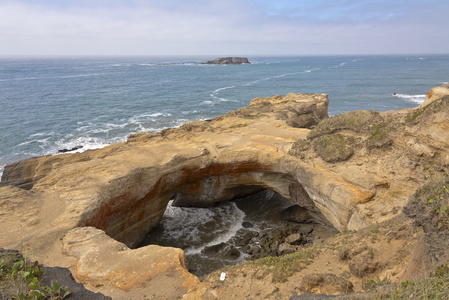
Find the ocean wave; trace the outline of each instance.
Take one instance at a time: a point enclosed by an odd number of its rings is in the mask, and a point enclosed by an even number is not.
[[[393,94],[393,96],[398,98],[407,100],[411,102],[420,104],[424,102],[426,98],[426,95],[422,94],[423,95],[416,95],[398,94]]]
[[[47,154],[53,154],[58,153],[59,150],[66,149],[73,149],[80,146],[83,148],[79,148],[73,151],[67,151],[73,153],[79,152],[80,153],[89,150],[100,149],[112,144],[125,141],[125,138],[106,139],[102,138],[88,137],[78,137],[67,141],[60,141],[56,142],[52,149],[49,149]]]
[[[235,88],[235,86],[227,86],[229,87],[225,87],[219,88],[213,91],[210,95],[213,98],[222,102],[240,102],[237,100],[229,99],[221,97],[218,97],[217,94],[224,90],[231,89]]]
[[[0,183],[1,181],[2,176],[4,169],[5,165],[0,164]]]
[[[65,79],[83,77],[89,77],[102,75],[105,73],[90,73],[92,74],[87,74],[69,75],[59,76],[43,77],[45,76],[39,77],[23,77],[4,79],[0,80],[1,81],[3,82],[8,81],[18,81],[35,80],[54,79]]]

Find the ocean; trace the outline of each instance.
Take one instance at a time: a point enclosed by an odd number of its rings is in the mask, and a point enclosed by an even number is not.
[[[215,57],[88,57],[46,58],[0,58],[0,175],[7,164],[35,156],[57,154],[59,150],[83,146],[78,151],[100,148],[110,144],[125,141],[130,134],[145,131],[159,131],[166,128],[179,126],[190,121],[210,119],[247,105],[252,98],[295,93],[327,93],[330,99],[329,112],[330,116],[354,110],[374,110],[383,111],[414,107],[423,102],[429,89],[449,81],[449,55],[409,55],[405,56],[340,56],[318,57],[249,57],[250,65],[207,65],[202,63]],[[199,275],[204,275],[214,269],[246,260],[248,256],[243,253],[237,258],[212,260],[216,253],[208,256],[205,250],[223,244],[223,251],[236,248],[232,241],[243,231],[243,222],[251,222],[255,227],[246,231],[255,233],[279,226],[278,220],[271,220],[261,212],[251,215],[255,208],[274,204],[272,192],[268,191],[259,195],[246,210],[239,202],[231,202],[209,209],[177,208],[169,206],[160,225],[143,243],[156,243],[181,247],[186,251],[188,267]],[[179,220],[196,220],[213,226],[200,226],[193,224],[179,228]]]
[[[98,148],[114,143],[125,141],[130,134],[143,131],[158,131],[196,120],[209,119],[247,105],[252,98],[291,93],[328,93],[330,100],[329,114],[333,115],[357,109],[384,111],[415,106],[422,102],[430,88],[441,85],[449,80],[449,55],[416,56],[346,56],[324,57],[249,57],[251,64],[243,65],[206,65],[202,63],[215,57],[95,57],[39,58],[0,58],[0,174],[6,164],[35,156],[57,154],[59,150],[83,146],[79,151]]]

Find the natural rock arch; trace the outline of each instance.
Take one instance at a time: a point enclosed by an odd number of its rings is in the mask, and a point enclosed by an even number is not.
[[[313,212],[319,212],[339,231],[360,229],[369,224],[390,219],[400,210],[425,179],[424,165],[449,166],[448,117],[449,89],[444,86],[431,91],[425,103],[414,109],[380,113],[353,112],[327,119],[328,98],[323,94],[289,94],[285,97],[257,98],[248,106],[211,120],[194,122],[158,133],[149,132],[132,135],[127,142],[113,145],[98,150],[34,158],[5,167],[0,188],[0,227],[5,229],[0,236],[0,246],[11,249],[18,249],[31,258],[47,265],[71,267],[77,281],[105,287],[103,291],[125,297],[127,292],[135,287],[153,290],[159,282],[153,278],[164,278],[176,291],[169,296],[182,296],[198,279],[186,270],[182,250],[151,245],[137,249],[130,249],[118,241],[122,241],[132,247],[152,228],[159,222],[172,195],[177,192],[178,201],[199,204],[225,200],[242,192],[247,186],[269,188]],[[335,148],[351,148],[348,155],[328,155]],[[334,141],[340,145],[328,145]]]

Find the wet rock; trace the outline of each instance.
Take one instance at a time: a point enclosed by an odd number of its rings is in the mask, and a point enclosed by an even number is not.
[[[225,248],[226,244],[225,243],[222,243],[208,247],[205,248],[202,252],[207,255],[215,255],[217,254]]]
[[[63,149],[58,150],[58,153],[64,153],[78,150],[84,147],[82,146],[78,146],[74,147],[70,149],[65,148]]]
[[[236,247],[231,246],[230,249],[229,249],[224,253],[224,257],[230,259],[234,260],[239,258],[241,254],[240,251],[235,248]]]
[[[337,276],[333,274],[310,274],[305,276],[304,275],[300,289],[302,291],[306,293],[315,294],[320,294],[335,295],[346,294],[354,292],[354,288],[353,283],[349,281]]]
[[[244,246],[248,244],[253,237],[254,236],[253,233],[249,232],[242,237],[243,238],[238,239],[235,243],[236,246]]]
[[[253,224],[249,222],[243,222],[242,224],[243,228],[249,228],[253,227]]]

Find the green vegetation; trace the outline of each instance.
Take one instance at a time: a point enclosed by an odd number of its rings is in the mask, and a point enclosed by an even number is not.
[[[353,155],[354,151],[353,147],[356,142],[356,138],[351,137],[340,134],[335,134],[331,135],[322,136],[317,138],[313,141],[313,147],[316,153],[324,160],[328,162],[333,162],[344,161],[348,159]]]
[[[418,118],[422,116],[425,116],[435,112],[448,110],[447,109],[448,104],[449,106],[449,96],[445,96],[440,99],[433,102],[423,107],[419,107],[409,114],[406,119],[407,122],[413,122]]]
[[[350,297],[353,299],[375,299],[379,300],[384,299],[412,299],[433,300],[448,299],[449,291],[449,265],[444,265],[440,267],[427,278],[423,280],[406,280],[399,283],[392,284],[387,280],[371,280],[364,283],[364,287],[370,291],[366,294],[360,296]]]
[[[389,145],[392,143],[392,139],[390,137],[390,132],[394,130],[394,126],[391,125],[391,122],[383,122],[372,127],[370,134],[370,135],[367,139],[366,144],[368,149],[376,147],[379,148]]]
[[[61,288],[57,282],[53,280],[50,287],[46,286],[40,286],[39,280],[38,276],[42,273],[41,268],[37,262],[31,263],[26,261],[20,254],[14,253],[0,253],[0,299],[31,299],[35,300],[48,299],[63,299],[71,293],[70,288]]]
[[[407,122],[412,122],[418,117],[426,112],[430,107],[431,109],[432,104],[425,106],[417,109],[412,112],[406,119]]]
[[[437,174],[431,174],[430,182],[425,185],[416,193],[415,198],[412,203],[419,206],[419,208],[429,215],[432,223],[438,230],[443,230],[449,233],[449,179],[447,173],[435,173]]]
[[[273,277],[273,282],[284,282],[291,276],[295,273],[301,271],[306,265],[310,264],[315,254],[315,249],[311,248],[311,249],[293,253],[278,257],[266,257],[256,260],[246,262],[245,264],[251,265],[266,266],[272,267]]]
[[[249,125],[247,124],[235,124],[237,125],[233,125],[228,128],[239,128],[246,127]]]
[[[327,119],[320,122],[309,134],[309,138],[313,138],[333,133],[339,130],[347,129],[352,131],[361,133],[370,131],[372,127],[384,121],[379,112],[373,111],[353,111],[347,113],[341,114]]]

